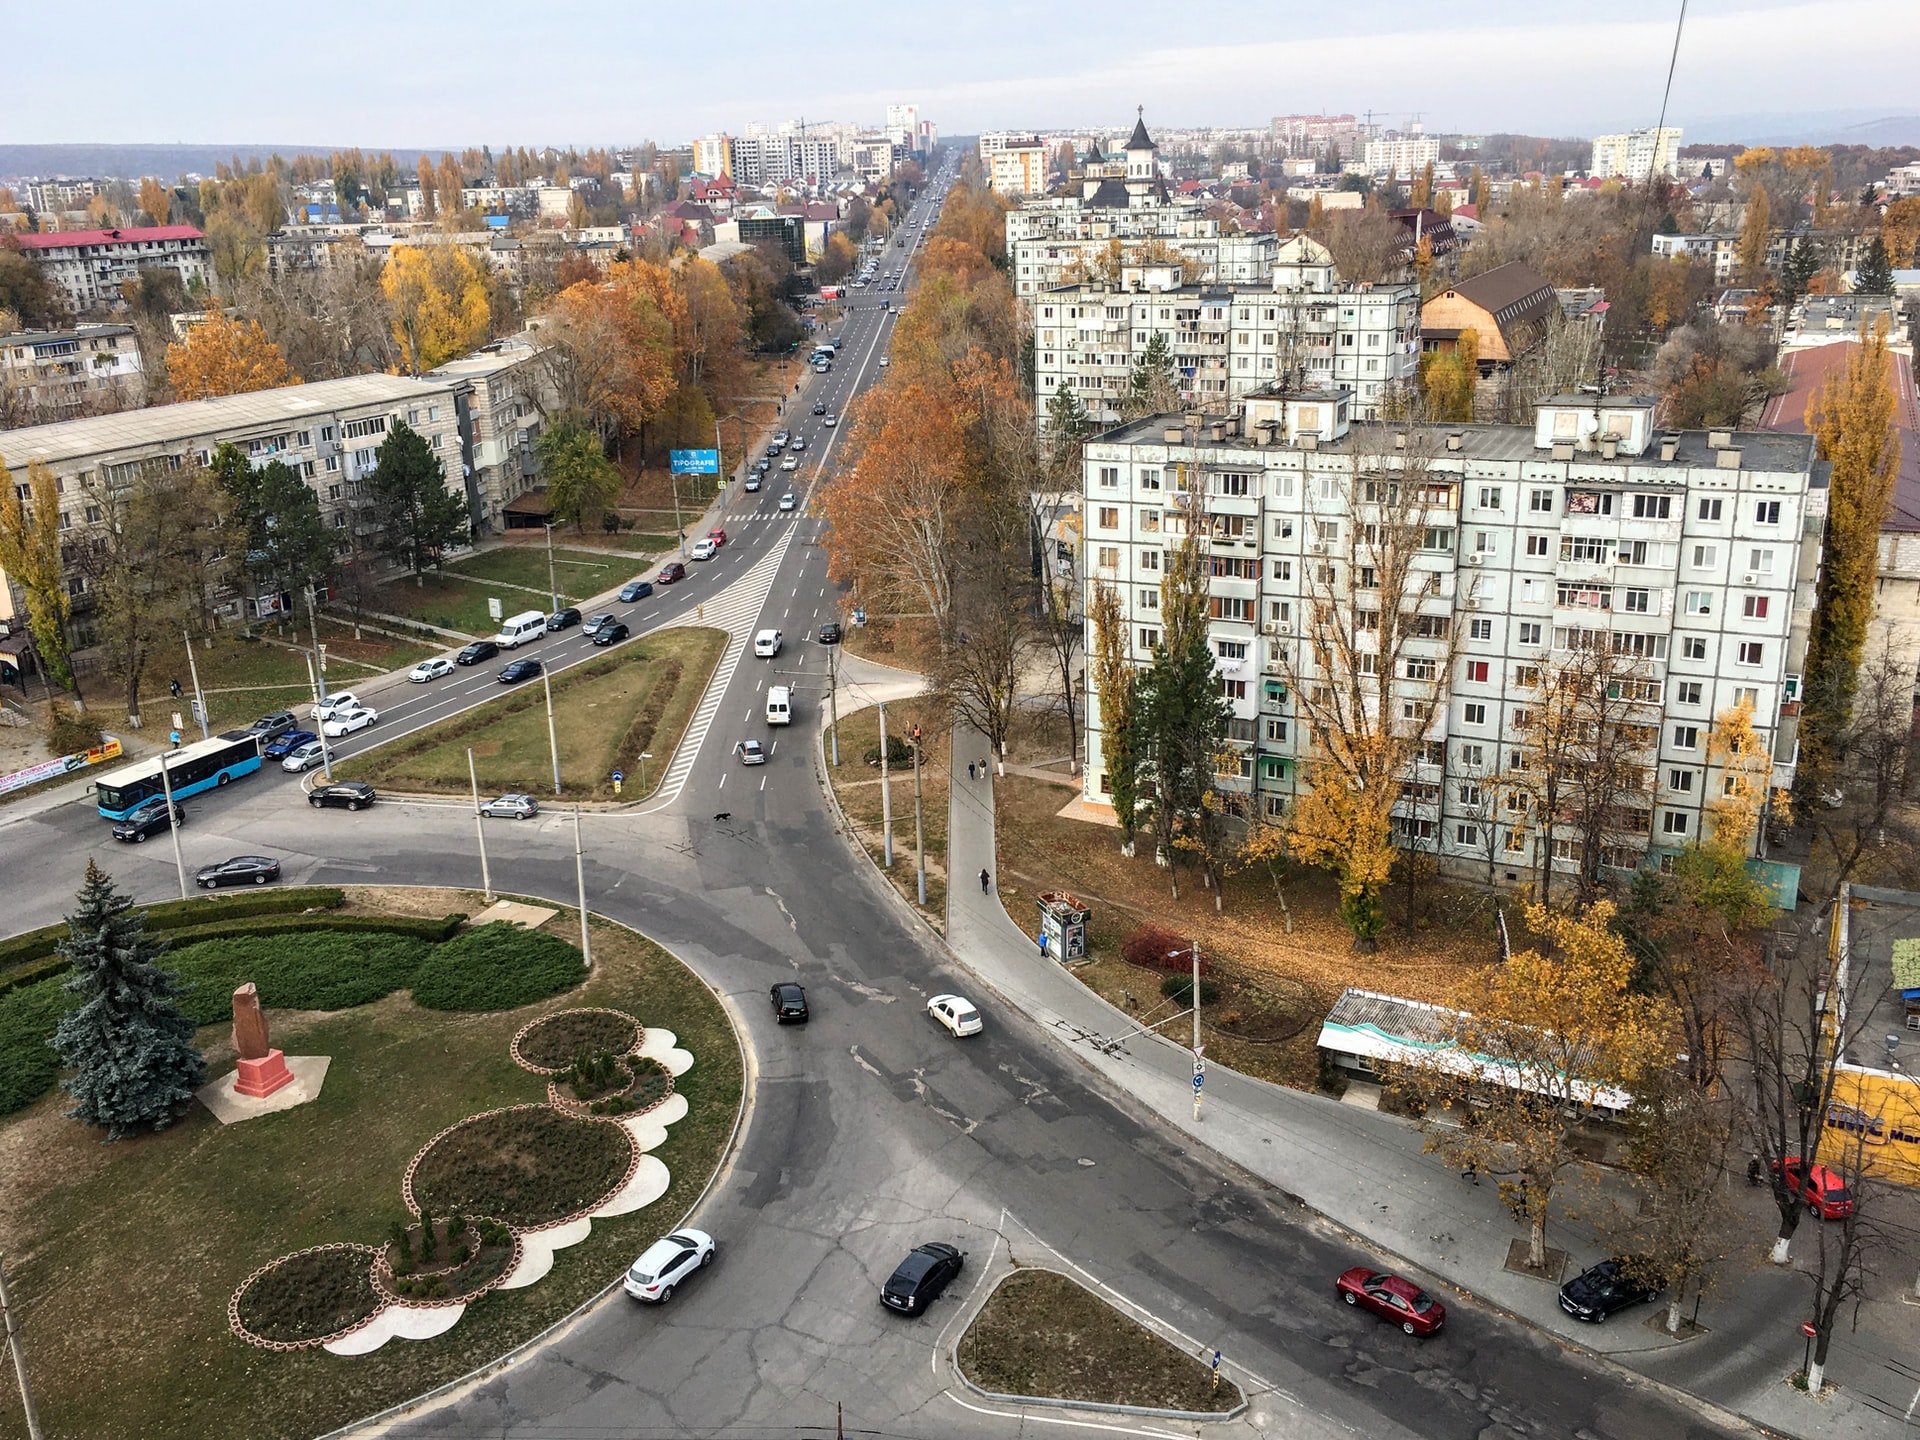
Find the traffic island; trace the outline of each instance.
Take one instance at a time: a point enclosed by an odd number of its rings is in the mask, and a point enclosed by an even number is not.
[[[1012,1404],[1101,1409],[1201,1420],[1227,1418],[1246,1407],[1241,1390],[1215,1368],[1213,1355],[1200,1359],[1110,1305],[1064,1274],[1041,1268],[1019,1268],[997,1285],[955,1348],[956,1367],[965,1385],[988,1398]]]

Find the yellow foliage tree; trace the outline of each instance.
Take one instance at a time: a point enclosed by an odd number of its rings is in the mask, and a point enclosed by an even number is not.
[[[1888,206],[1882,218],[1881,236],[1893,265],[1898,268],[1920,263],[1920,194],[1894,200]]]
[[[1737,705],[1717,715],[1709,741],[1709,760],[1722,768],[1723,792],[1708,799],[1707,808],[1714,822],[1712,832],[1702,843],[1745,861],[1767,797],[1773,762],[1753,723],[1754,712],[1752,699],[1742,698]]]
[[[302,383],[257,320],[237,320],[218,308],[166,350],[167,377],[179,400],[197,400],[252,392]]]
[[[1466,422],[1474,419],[1474,400],[1478,377],[1478,331],[1469,327],[1461,332],[1452,352],[1434,352],[1423,358],[1420,367],[1420,378],[1430,414],[1435,420],[1447,422]]]
[[[417,375],[479,346],[489,337],[491,321],[488,278],[483,263],[463,245],[396,246],[382,273],[381,286],[391,308],[393,334],[406,372]]]
[[[1758,285],[1765,274],[1767,255],[1771,237],[1770,201],[1764,185],[1755,182],[1747,198],[1738,250],[1739,261],[1747,285]]]
[[[157,178],[149,176],[141,179],[138,195],[139,207],[155,226],[165,226],[168,222],[171,210],[171,191]]]

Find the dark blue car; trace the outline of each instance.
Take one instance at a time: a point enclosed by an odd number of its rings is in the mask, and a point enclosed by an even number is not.
[[[268,758],[282,758],[301,745],[319,738],[314,732],[300,729],[293,729],[278,735],[264,746],[262,754]]]
[[[644,580],[634,580],[625,585],[619,592],[620,601],[628,603],[650,596],[653,592],[654,588],[652,583]]]

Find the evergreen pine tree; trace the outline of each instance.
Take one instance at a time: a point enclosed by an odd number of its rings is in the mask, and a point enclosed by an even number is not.
[[[447,472],[425,437],[397,420],[379,448],[375,470],[363,481],[372,517],[380,527],[377,543],[382,552],[418,577],[430,566],[438,569],[446,549],[469,538],[470,524],[465,494],[447,489]]]
[[[1824,251],[1803,233],[1786,253],[1782,268],[1781,287],[1781,303],[1789,308],[1807,292],[1808,286],[1824,265]]]
[[[115,891],[110,877],[90,859],[75,913],[67,917],[71,936],[57,947],[73,968],[63,989],[80,997],[79,1006],[60,1021],[52,1044],[74,1073],[62,1083],[77,1102],[68,1116],[106,1129],[109,1142],[142,1129],[164,1129],[191,1102],[206,1073],[200,1052],[192,1045],[196,1026],[176,1004],[185,989],[155,963],[167,944],[145,934],[143,913],[132,908],[131,898]]]
[[[1856,272],[1853,289],[1855,293],[1874,295],[1890,295],[1893,290],[1894,280],[1891,262],[1884,240],[1878,235],[1871,240]]]
[[[1120,408],[1125,419],[1134,420],[1157,414],[1173,413],[1179,406],[1181,399],[1169,336],[1164,332],[1155,331],[1132,369],[1127,392]]]

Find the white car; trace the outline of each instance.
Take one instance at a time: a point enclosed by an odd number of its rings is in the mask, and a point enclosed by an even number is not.
[[[361,702],[353,692],[340,692],[329,696],[323,701],[313,706],[309,712],[312,718],[323,720],[342,711],[360,708]]]
[[[753,766],[766,764],[767,751],[758,739],[748,739],[738,743],[735,748],[743,765]]]
[[[776,629],[766,629],[757,633],[754,640],[754,655],[759,658],[770,658],[779,655],[783,642],[782,633]]]
[[[715,1255],[715,1242],[711,1236],[699,1230],[689,1228],[674,1231],[648,1248],[631,1266],[624,1281],[625,1292],[634,1299],[662,1304],[670,1299],[676,1286],[696,1271],[710,1265]]]
[[[691,558],[696,561],[710,561],[717,552],[718,546],[714,541],[708,538],[702,538],[694,543],[690,552]]]
[[[838,418],[837,414],[829,412],[824,418],[822,422],[825,427],[832,428],[837,426]]]
[[[928,1012],[957,1038],[980,1034],[984,1024],[978,1009],[968,1000],[958,995],[944,994],[932,997],[927,1003]]]
[[[797,507],[797,498],[791,491],[782,496],[778,504],[779,512],[793,512]]]
[[[325,752],[322,742],[317,738],[303,743],[292,750],[281,761],[282,769],[289,773],[301,773],[323,763]]]
[[[435,657],[419,664],[409,672],[409,680],[415,683],[426,683],[441,677],[454,673],[456,667],[451,659],[446,657]]]
[[[323,734],[330,738],[340,738],[373,725],[378,719],[377,711],[369,707],[357,706],[344,710],[334,710],[322,724]]]
[[[795,457],[790,455],[782,460],[779,468],[784,472],[795,472],[799,467],[799,460]]]
[[[756,493],[762,488],[762,482],[760,477],[757,473],[751,475],[745,480],[743,488],[747,493]]]
[[[884,355],[880,357],[878,362],[880,367],[885,368],[889,367],[890,363],[890,356]]]

